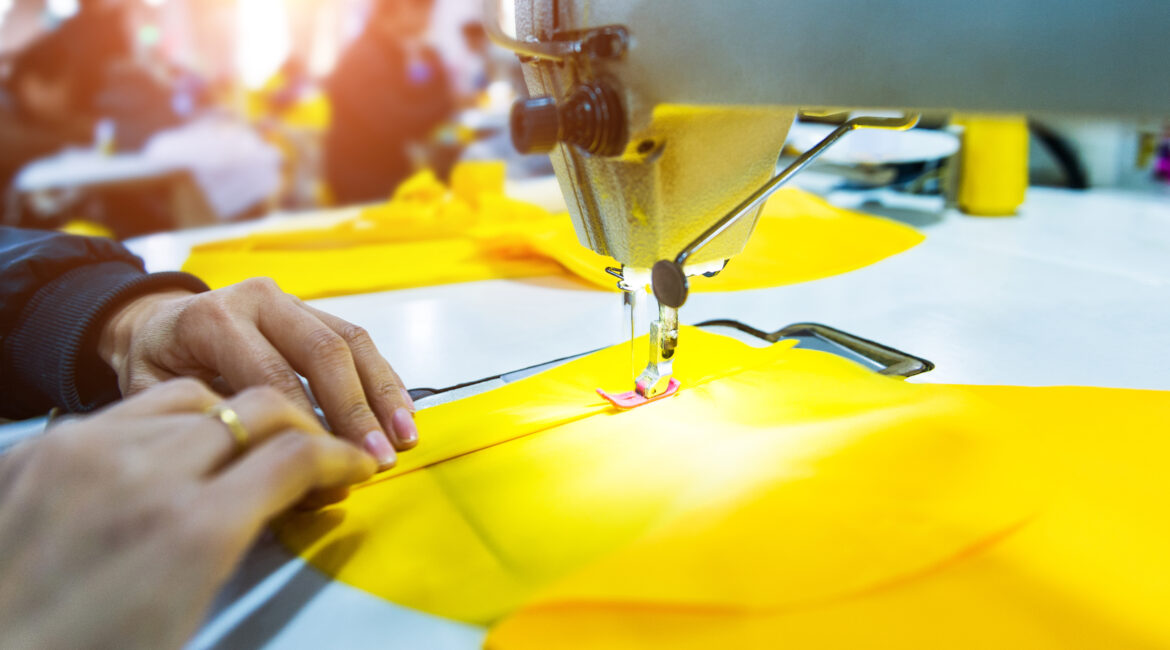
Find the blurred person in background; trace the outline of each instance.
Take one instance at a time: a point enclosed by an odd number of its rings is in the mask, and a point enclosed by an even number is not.
[[[0,92],[0,182],[7,189],[19,170],[31,161],[49,155],[69,146],[85,145],[93,140],[94,121],[89,113],[76,111],[77,99],[80,95],[80,85],[65,43],[60,37],[51,34],[36,40],[17,55]]]
[[[66,50],[70,68],[76,81],[76,91],[72,107],[76,114],[110,120],[115,129],[115,146],[121,150],[138,150],[154,133],[179,123],[173,107],[171,90],[135,60],[124,3],[119,0],[81,0],[77,15],[63,23],[50,38],[59,38]]]
[[[82,3],[79,15],[37,38],[16,55],[0,97],[0,181],[10,190],[20,169],[35,161],[65,149],[95,146],[95,128],[100,122],[113,150],[139,150],[151,136],[178,123],[169,89],[134,60],[123,11],[117,4],[94,0]],[[87,192],[77,205],[71,203],[59,214],[40,214],[34,219],[21,207],[18,221],[44,227],[56,227],[80,213],[102,215],[99,220],[121,238],[165,229],[173,223],[167,187],[120,187],[110,186]]]
[[[397,185],[414,171],[410,154],[411,145],[426,140],[434,129],[443,123],[455,109],[455,102],[444,66],[437,52],[424,42],[434,4],[432,0],[380,0],[374,4],[366,29],[343,56],[326,87],[332,105],[333,121],[325,143],[326,178],[335,198],[342,203],[373,202],[387,199]]]
[[[61,40],[77,83],[73,109],[79,112],[93,113],[97,108],[97,99],[103,90],[108,72],[116,66],[131,59],[133,51],[124,11],[120,2],[108,0],[81,0],[76,15],[60,25],[56,32]]]
[[[93,123],[101,119],[110,119],[116,126],[116,143],[120,149],[138,149],[150,135],[177,122],[171,106],[171,91],[135,61],[125,10],[120,0],[80,0],[78,14],[63,23],[55,30],[41,36],[29,49],[50,50],[55,71],[66,77],[69,86],[66,100],[62,106],[73,120]]]

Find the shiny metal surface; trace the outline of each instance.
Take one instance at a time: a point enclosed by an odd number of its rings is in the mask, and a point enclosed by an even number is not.
[[[652,398],[662,394],[668,389],[673,373],[673,360],[679,337],[679,318],[678,309],[659,303],[659,316],[651,325],[649,337],[649,354],[647,366],[635,381],[635,389],[641,395],[647,398]]]
[[[620,67],[610,68],[643,104],[748,105],[1031,112],[1163,116],[1170,105],[1170,73],[1164,65],[1165,34],[1170,27],[1170,4],[1160,0],[985,0],[976,4],[959,0],[843,0],[831,3],[781,0],[514,0],[517,36],[531,40],[547,40],[552,33],[618,24],[628,28],[632,45]]]
[[[525,43],[559,40],[560,35],[615,25],[624,27],[630,34],[629,48],[621,57],[576,57],[560,61],[533,59],[524,69],[531,95],[564,98],[581,82],[601,80],[616,84],[624,100],[628,136],[625,150],[617,156],[591,156],[572,146],[559,146],[551,156],[581,243],[630,267],[647,270],[660,258],[671,256],[770,177],[795,111],[786,107],[734,105],[712,101],[689,104],[657,101],[650,87],[630,83],[628,66],[643,46],[634,33],[636,27],[618,19],[629,18],[621,6],[576,7],[573,3],[522,2],[516,3],[516,38]],[[725,259],[741,251],[755,223],[750,218],[723,235],[697,262]]]
[[[623,93],[630,137],[624,153],[610,157],[591,156],[564,145],[551,155],[581,243],[630,267],[645,269],[660,259],[669,259],[770,178],[773,165],[796,108],[843,107],[1019,112],[1042,111],[1163,116],[1170,108],[1170,75],[1163,64],[1164,35],[1170,27],[1170,4],[1160,0],[1123,0],[1107,3],[1084,0],[994,0],[973,4],[957,0],[813,3],[790,0],[732,0],[718,3],[686,0],[488,0],[494,14],[497,1],[509,4],[515,19],[513,46],[531,56],[524,70],[531,94],[564,97],[580,82],[605,78]],[[731,257],[740,252],[756,221],[753,214],[719,233],[694,261],[700,263]],[[618,56],[583,57],[582,33],[619,26],[627,36]]]

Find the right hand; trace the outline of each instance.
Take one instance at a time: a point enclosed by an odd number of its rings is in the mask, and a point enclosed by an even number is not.
[[[283,291],[270,279],[258,278],[202,294],[178,291],[144,295],[121,306],[107,319],[98,342],[98,353],[116,372],[123,395],[128,397],[157,384],[176,377],[195,377],[210,382],[219,377],[232,392],[263,385],[273,386],[309,414],[314,410],[297,374],[305,375],[335,435],[349,440],[375,457],[383,470],[395,465],[398,453],[418,445],[418,432],[413,420],[414,404],[399,377],[362,328],[316,309]]]
[[[308,413],[313,409],[296,373],[304,375],[322,408],[334,434],[358,445],[377,458],[382,470],[397,463],[397,452],[413,448],[420,440],[414,424],[414,404],[399,378],[363,328],[319,310],[280,290],[270,278],[256,278],[225,288],[196,295],[186,291],[151,293],[118,307],[104,324],[97,352],[117,374],[123,396],[134,395],[161,382],[185,375],[211,382],[220,377],[235,392],[254,386],[273,386]]]
[[[371,476],[377,468],[373,458],[347,443],[326,434],[317,421],[272,388],[249,389],[225,403],[236,412],[249,435],[249,446],[241,450],[224,423],[203,413],[223,400],[195,379],[170,381],[94,416],[65,422],[0,458],[0,623],[5,647],[24,648],[61,647],[180,648],[195,631],[212,599],[265,524],[273,517],[311,495],[333,494]]]

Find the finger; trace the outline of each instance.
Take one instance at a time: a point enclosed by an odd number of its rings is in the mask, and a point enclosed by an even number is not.
[[[323,508],[340,502],[347,498],[350,492],[349,486],[345,486],[312,491],[303,499],[295,505],[295,509],[299,511],[309,511],[318,510]]]
[[[248,389],[227,401],[215,402],[236,415],[245,437],[244,446],[249,447],[257,446],[278,433],[292,429],[326,437],[326,432],[317,420],[272,387],[257,387]],[[177,464],[203,473],[215,471],[242,452],[241,443],[229,424],[214,414],[200,413],[183,422],[175,422],[170,426],[176,434],[164,437],[159,446],[167,448],[161,453],[162,457],[173,458]]]
[[[127,399],[103,411],[97,417],[117,419],[188,412],[202,412],[222,399],[202,382],[191,378],[180,378],[165,382]]]
[[[260,315],[260,329],[276,348],[287,356],[294,368],[305,375],[334,433],[365,449],[378,460],[381,467],[388,468],[396,462],[396,455],[384,426],[375,415],[369,404],[349,347],[344,339],[312,314],[302,309],[291,298],[276,301]]]
[[[365,330],[345,320],[301,303],[301,307],[314,315],[345,340],[348,344],[367,399],[378,418],[386,428],[396,448],[401,452],[412,448],[418,444],[418,432],[413,417],[415,406],[401,379],[377,349],[372,339]]]
[[[250,321],[235,321],[233,330],[225,335],[217,350],[217,367],[223,380],[236,392],[252,387],[267,386],[275,389],[307,413],[313,414],[313,407],[294,368],[285,358]]]
[[[219,376],[217,376],[209,382],[209,386],[217,393],[221,395],[228,396],[234,395],[237,392],[228,384],[226,380]]]
[[[225,516],[244,522],[257,530],[273,517],[293,506],[315,491],[325,491],[348,486],[369,478],[376,471],[376,463],[370,456],[345,442],[329,436],[312,435],[294,431],[285,431],[256,447],[227,467],[207,484],[205,497],[220,508]]]

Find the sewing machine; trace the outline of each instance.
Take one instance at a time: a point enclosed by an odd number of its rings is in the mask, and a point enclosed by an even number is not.
[[[561,53],[595,51],[600,45],[540,43],[583,27],[623,25],[627,49],[621,57],[575,56],[573,67],[534,57],[525,65],[536,97],[547,93],[559,107],[578,81],[607,75],[621,95],[627,131],[622,156],[603,156],[558,141],[552,154],[582,243],[615,256],[632,284],[643,288],[655,263],[670,259],[770,179],[793,109],[768,106],[904,106],[1163,114],[1170,105],[1161,38],[1170,17],[1166,1],[1091,3],[1081,0],[1027,0],[801,3],[773,0],[698,3],[685,0],[593,0],[586,18],[582,0],[561,0],[555,14],[521,0],[516,47]],[[1170,206],[1165,197],[1098,190],[1039,189],[1029,193],[1026,218],[990,224],[945,211],[922,245],[879,265],[820,282],[756,291],[692,296],[684,313],[693,323],[733,316],[770,330],[795,314],[817,318],[920,353],[939,363],[931,381],[957,384],[1088,385],[1170,390],[1170,375],[1165,370]],[[553,278],[547,282],[490,281],[324,299],[312,305],[364,326],[410,387],[453,387],[419,402],[419,407],[493,388],[568,356],[616,343],[623,313],[611,296]],[[484,630],[410,610],[326,578],[267,539],[246,559],[190,648],[423,647],[456,650],[482,647]],[[277,220],[294,226],[303,216],[286,217],[150,236],[128,243],[152,271],[178,271],[193,244],[252,232]],[[686,264],[687,271],[719,267],[750,235],[749,226],[734,226]],[[898,207],[934,214],[934,197],[897,195]],[[870,367],[911,372],[913,359]],[[836,203],[861,208],[863,197],[836,196]],[[711,112],[692,117],[674,109],[688,106]],[[656,155],[637,154],[652,134]],[[984,63],[977,47],[1001,47]]]
[[[835,107],[1015,113],[1038,112],[1157,116],[1170,110],[1170,86],[1162,67],[1170,6],[1163,0],[1078,1],[1060,0],[991,0],[974,5],[956,0],[853,0],[831,3],[778,0],[514,0],[487,0],[487,25],[492,39],[520,55],[531,98],[517,103],[512,115],[513,141],[522,152],[550,153],[581,244],[622,263],[612,271],[630,301],[650,283],[658,303],[658,318],[651,326],[649,363],[635,382],[636,393],[649,400],[671,389],[671,364],[678,341],[678,310],[688,297],[688,276],[716,273],[745,247],[766,198],[841,137],[859,128],[909,129],[918,116],[853,118],[776,175],[776,162],[790,126],[800,111],[832,112]]]

